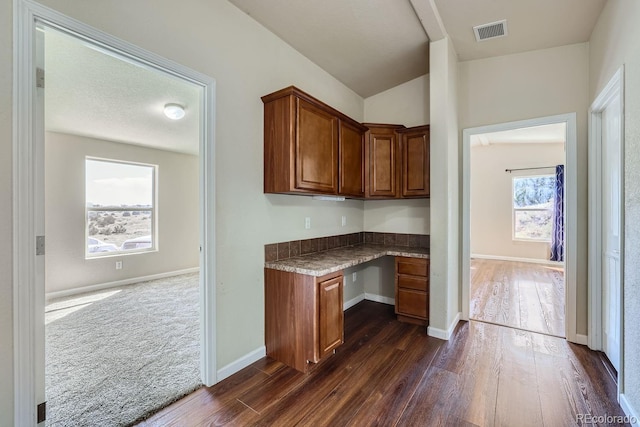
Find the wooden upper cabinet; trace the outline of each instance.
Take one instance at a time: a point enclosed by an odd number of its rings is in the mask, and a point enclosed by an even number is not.
[[[358,161],[358,148],[361,152],[362,136],[366,129],[356,121],[300,90],[292,86],[262,97],[264,108],[264,193],[314,194],[342,194],[355,197],[362,197],[362,160]]]
[[[338,144],[338,118],[302,99],[297,98],[296,103],[296,113],[295,168],[295,180],[294,189],[305,190],[321,193],[337,194]]]
[[[364,137],[362,128],[354,126],[344,121],[340,121],[339,130],[339,194],[342,195],[363,198],[365,191],[364,172]]]
[[[429,144],[430,140],[429,125],[417,127],[410,128],[399,131],[402,162],[401,177],[402,184],[401,195],[404,198],[417,197],[430,197],[430,150]]]
[[[366,162],[365,166],[366,178],[366,197],[375,198],[394,198],[399,197],[399,159],[400,153],[398,143],[398,135],[397,131],[405,127],[401,125],[386,125],[370,124],[364,123],[368,130],[365,134],[366,146]]]

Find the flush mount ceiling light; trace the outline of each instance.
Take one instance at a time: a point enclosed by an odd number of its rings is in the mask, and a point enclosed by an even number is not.
[[[181,119],[185,116],[185,112],[184,107],[178,104],[173,103],[169,103],[164,106],[164,113],[166,117],[173,120],[177,120]]]

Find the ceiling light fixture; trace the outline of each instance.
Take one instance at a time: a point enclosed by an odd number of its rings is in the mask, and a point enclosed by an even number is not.
[[[166,117],[173,120],[177,120],[181,119],[185,116],[185,112],[184,107],[178,104],[173,103],[169,103],[164,106],[164,113]]]

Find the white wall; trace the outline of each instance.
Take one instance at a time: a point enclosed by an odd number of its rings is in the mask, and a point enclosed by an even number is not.
[[[512,240],[512,177],[529,176],[537,174],[555,174],[553,169],[530,171],[516,171],[506,174],[505,169],[536,167],[565,164],[564,143],[542,144],[512,143],[514,144],[494,144],[486,146],[478,145],[471,148],[470,165],[470,242],[471,254],[549,260],[550,242],[516,241]]]
[[[199,201],[198,156],[189,155],[59,133],[47,132],[45,136],[45,199],[47,247],[45,292],[53,292],[196,267],[199,265],[199,236],[198,217]],[[116,160],[153,164],[158,166],[157,209],[159,251],[127,255],[115,257],[85,259],[85,160],[87,156]],[[122,270],[115,270],[115,261],[123,261]]]
[[[587,334],[587,136],[588,80],[589,44],[583,43],[486,59],[461,62],[459,66],[459,116],[461,129],[574,112],[577,112],[577,159],[578,163],[577,178],[578,221],[577,228],[577,312],[576,321],[578,334]]]
[[[0,179],[0,427],[13,426],[13,408],[14,404],[13,393],[13,303],[12,266],[13,262],[12,251],[12,142],[12,108],[13,98],[12,93],[13,87],[12,82],[13,68],[12,30],[13,10],[11,1],[2,1],[0,5]]]
[[[167,0],[109,1],[43,0],[43,4],[122,39],[215,78],[217,83],[216,112],[216,148],[217,314],[217,354],[219,368],[264,345],[264,314],[263,277],[264,243],[363,231],[363,201],[319,202],[306,197],[267,196],[262,193],[263,155],[263,108],[260,96],[293,84],[359,121],[363,120],[363,99],[227,1],[182,3],[179,7]],[[2,270],[0,309],[1,328],[0,349],[0,379],[2,386],[0,397],[0,420],[11,420],[13,412],[12,381],[13,364],[12,359],[11,241],[12,107],[12,1],[0,4],[0,95],[0,190],[0,266]],[[338,220],[343,214],[351,218],[348,227],[340,227]],[[304,230],[304,216],[313,217],[312,230]]]
[[[430,268],[430,334],[444,335],[460,311],[459,293],[460,289],[459,276],[460,267],[459,218],[459,162],[458,149],[459,145],[458,124],[458,70],[457,55],[449,38],[430,43],[430,67],[431,155],[431,222],[430,243],[431,247]]]
[[[429,106],[429,74],[424,75],[385,91],[367,98],[364,101],[364,121],[374,123],[383,123],[402,124],[408,127],[418,126],[430,123]]]
[[[365,99],[364,104],[364,121],[372,123],[384,123],[401,124],[408,127],[429,124],[429,75],[427,74]],[[429,234],[430,213],[429,208],[430,204],[429,199],[417,199],[415,200],[369,200],[364,202],[364,229],[368,231],[423,234]]]
[[[640,221],[640,148],[637,143],[640,136],[640,43],[640,2],[633,0],[608,0],[592,33],[590,43],[590,80],[589,101],[593,102],[597,96],[620,66],[624,65],[625,128],[624,193],[625,202],[624,261],[624,318],[623,329],[624,351],[624,373],[623,384],[624,402],[635,411],[635,416],[640,416],[640,330],[636,325],[640,315],[640,266],[637,261],[640,257],[640,230],[637,225]]]

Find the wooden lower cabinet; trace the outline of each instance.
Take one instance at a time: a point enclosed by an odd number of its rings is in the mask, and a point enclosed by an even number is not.
[[[395,310],[398,320],[423,325],[428,325],[429,313],[429,259],[401,257],[395,257]]]
[[[267,355],[302,372],[308,371],[308,362],[317,363],[344,342],[343,286],[343,275],[341,271],[318,277],[270,269],[265,269],[265,339]]]

